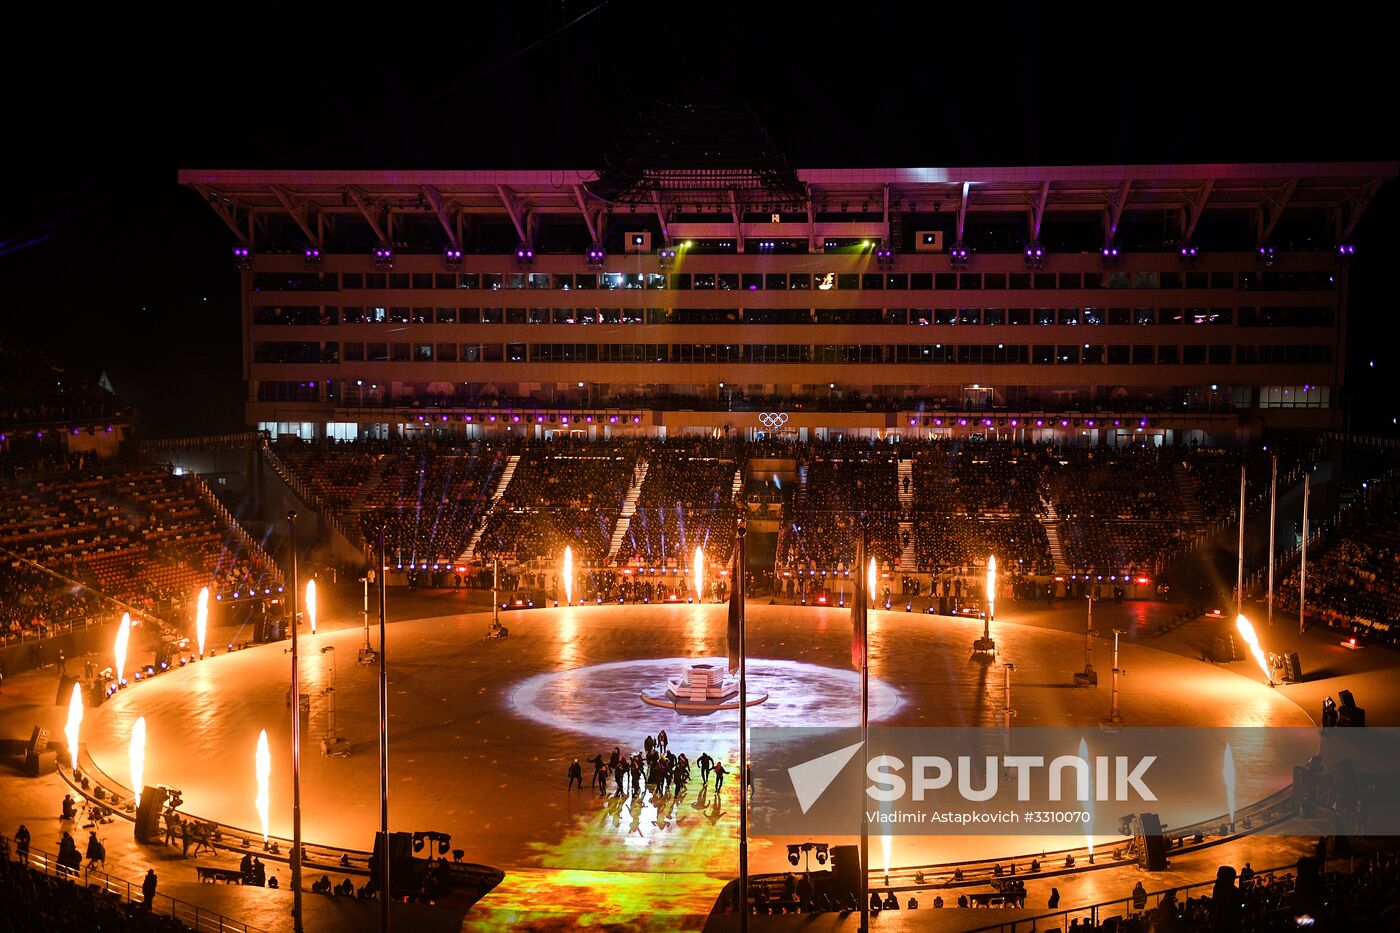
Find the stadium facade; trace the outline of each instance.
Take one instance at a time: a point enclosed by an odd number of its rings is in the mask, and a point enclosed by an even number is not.
[[[780,434],[794,438],[964,436],[1093,444],[1223,442],[1343,427],[1348,276],[1354,228],[1394,162],[1073,167],[756,170],[698,166],[637,171],[624,180],[588,171],[181,171],[178,179],[204,199],[230,229],[241,279],[248,426],[300,437],[566,435]]]

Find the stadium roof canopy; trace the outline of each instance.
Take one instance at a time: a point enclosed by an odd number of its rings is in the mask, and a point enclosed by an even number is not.
[[[1087,166],[793,169],[804,197],[795,204],[788,182],[772,192],[753,184],[738,188],[725,186],[723,168],[684,167],[654,172],[642,198],[636,183],[624,192],[592,170],[180,170],[177,180],[200,194],[240,240],[251,242],[268,219],[295,223],[310,242],[323,242],[326,222],[365,223],[380,242],[392,242],[395,218],[436,218],[450,242],[460,241],[462,219],[486,214],[509,219],[526,242],[533,218],[574,214],[596,235],[601,214],[618,210],[651,212],[673,236],[685,236],[686,220],[740,224],[743,214],[767,211],[804,214],[813,225],[819,213],[825,225],[849,212],[852,222],[887,221],[891,213],[949,214],[960,238],[968,213],[1007,212],[1024,214],[1035,237],[1046,214],[1099,215],[1108,232],[1128,213],[1179,211],[1186,240],[1204,213],[1219,211],[1253,212],[1258,240],[1264,243],[1285,212],[1327,211],[1337,243],[1344,242],[1382,184],[1400,172],[1396,162],[1284,163]]]

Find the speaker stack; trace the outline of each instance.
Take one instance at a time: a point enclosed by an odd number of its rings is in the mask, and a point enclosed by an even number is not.
[[[143,788],[134,826],[135,839],[139,843],[159,842],[164,838],[160,825],[162,810],[167,794],[163,788],[147,786]]]
[[[1348,690],[1340,690],[1339,695],[1338,717],[1337,726],[1364,727],[1366,723],[1365,710],[1355,704],[1353,694]]]
[[[859,847],[855,845],[843,845],[830,848],[832,872],[830,896],[835,903],[843,903],[848,896],[859,901],[861,888],[860,879],[861,869]]]
[[[1168,842],[1163,835],[1163,829],[1158,814],[1146,812],[1133,817],[1133,833],[1138,866],[1145,871],[1162,871],[1167,869],[1168,863],[1166,854]]]

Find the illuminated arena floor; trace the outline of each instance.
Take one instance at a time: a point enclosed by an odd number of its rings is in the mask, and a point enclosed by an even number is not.
[[[736,866],[737,800],[728,784],[723,801],[692,786],[683,800],[623,801],[565,789],[567,764],[601,753],[639,748],[644,736],[665,728],[675,749],[696,758],[703,750],[736,764],[736,712],[689,717],[641,703],[638,689],[662,689],[684,660],[716,657],[723,652],[725,606],[582,606],[506,614],[510,639],[485,640],[486,615],[476,614],[394,623],[389,630],[392,828],[449,832],[468,859],[504,869],[508,880],[478,907],[576,907],[571,885],[605,898],[587,907],[602,916],[637,898],[659,913],[704,914]],[[144,715],[149,729],[145,781],[182,788],[185,812],[256,829],[254,754],[259,729],[268,729],[274,757],[271,832],[291,836],[291,792],[288,642],[218,656],[127,690],[89,714],[83,728],[87,751],[98,766],[120,783],[130,784],[127,744],[135,718]],[[378,823],[376,671],[354,663],[363,633],[354,627],[302,639],[303,692],[312,698],[302,760],[303,833],[309,841],[368,850]],[[872,721],[885,726],[997,725],[1002,699],[1002,667],[968,660],[981,622],[881,611],[871,624]],[[753,680],[773,698],[751,713],[751,725],[856,724],[859,683],[849,666],[850,632],[847,610],[752,605],[748,613]],[[1311,721],[1284,693],[1238,673],[1165,651],[1124,644],[1122,709],[1127,725],[1309,726]],[[1019,666],[1013,685],[1018,726],[1096,726],[1108,709],[1110,661],[1102,641],[1096,647],[1099,689],[1071,689],[1071,674],[1083,666],[1083,635],[1017,624],[1014,610],[993,626],[1003,660]],[[992,857],[1073,846],[1071,838],[896,837],[891,858],[896,866]],[[1239,776],[1242,804],[1288,784],[1296,750],[1281,750],[1275,759]],[[751,845],[753,871],[786,871],[785,839],[755,839]],[[323,758],[319,747],[334,707],[336,731],[350,742],[350,757]],[[628,872],[635,883],[597,885],[595,872]]]

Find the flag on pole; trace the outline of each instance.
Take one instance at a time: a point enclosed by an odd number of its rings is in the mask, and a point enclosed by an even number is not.
[[[741,537],[736,536],[732,569],[728,615],[727,645],[728,649],[728,669],[731,674],[738,673],[740,666],[741,634],[744,623],[745,579],[743,563],[743,545]]]
[[[863,532],[858,542],[854,568],[855,591],[851,609],[851,618],[853,629],[852,654],[852,665],[857,670],[861,670],[865,662],[867,616],[868,612],[868,600],[866,580],[866,550]]]

